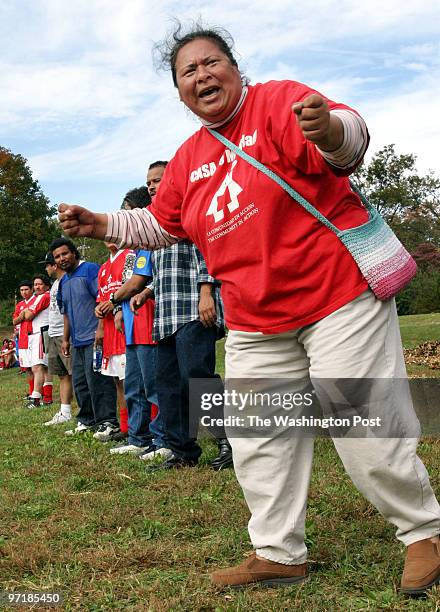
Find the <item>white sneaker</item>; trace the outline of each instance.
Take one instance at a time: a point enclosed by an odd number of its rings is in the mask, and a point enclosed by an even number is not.
[[[73,417],[65,415],[60,411],[54,415],[52,419],[48,421],[43,424],[44,426],[48,426],[60,424],[64,423],[68,421]]]
[[[75,429],[65,431],[64,434],[68,436],[72,436],[78,434],[78,433],[82,433],[92,428],[90,427],[85,425],[80,422],[79,421]]]
[[[120,430],[118,426],[108,422],[105,422],[99,426],[98,430],[93,434],[93,438],[94,438],[102,442],[106,442],[112,440],[113,436],[120,433]]]
[[[129,444],[122,444],[110,449],[110,454],[128,454],[139,455],[144,454],[148,447],[140,447],[135,445]]]
[[[164,460],[168,459],[173,453],[170,449],[164,448],[159,448],[140,455],[139,458],[144,461],[150,461],[155,459],[159,457],[163,459]]]

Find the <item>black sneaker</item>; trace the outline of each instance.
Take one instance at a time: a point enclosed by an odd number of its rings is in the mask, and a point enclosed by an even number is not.
[[[93,439],[94,438],[102,442],[106,442],[115,439],[114,436],[121,433],[119,426],[113,424],[109,422],[105,422],[99,426],[97,430],[93,435]]]
[[[26,402],[24,403],[25,407],[25,408],[30,409],[38,408],[42,407],[41,401],[37,398],[31,398]]]

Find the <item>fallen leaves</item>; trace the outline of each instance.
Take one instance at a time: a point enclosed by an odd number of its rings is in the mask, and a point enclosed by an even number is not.
[[[424,365],[432,369],[440,369],[440,341],[429,341],[421,344],[412,349],[404,349],[405,362],[408,364]]]

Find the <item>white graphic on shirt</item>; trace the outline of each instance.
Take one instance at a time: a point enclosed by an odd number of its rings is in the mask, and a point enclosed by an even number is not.
[[[224,218],[224,210],[218,208],[219,204],[218,199],[225,195],[226,191],[229,191],[230,200],[227,206],[230,212],[238,209],[240,205],[238,200],[238,196],[243,190],[239,184],[231,177],[238,160],[234,160],[221,185],[217,192],[214,195],[212,199],[206,215],[214,215],[214,222],[217,223]]]

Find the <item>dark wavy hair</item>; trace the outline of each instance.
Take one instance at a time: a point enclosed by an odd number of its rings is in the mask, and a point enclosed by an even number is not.
[[[74,243],[70,240],[64,237],[61,237],[54,240],[49,247],[49,252],[53,253],[54,250],[62,246],[67,246],[68,249],[74,254],[76,259],[80,260],[80,254],[77,248]]]
[[[154,44],[153,49],[153,61],[156,69],[171,70],[174,86],[177,87],[176,68],[176,61],[178,52],[187,44],[197,39],[202,38],[208,39],[212,41],[216,44],[220,51],[224,53],[232,64],[238,68],[238,63],[234,55],[234,41],[232,36],[226,29],[215,26],[207,26],[200,21],[192,22],[186,27],[177,19],[174,19],[174,28],[167,34],[165,39]],[[242,74],[243,85],[249,82],[247,77]]]
[[[128,191],[124,198],[121,208],[125,208],[125,204],[130,209],[140,208],[144,208],[151,204],[151,198],[148,189],[144,186],[140,186],[142,187],[132,189]]]
[[[33,282],[37,279],[41,280],[47,287],[51,287],[49,278],[46,274],[42,274],[36,273],[38,274],[33,275],[32,280]]]

